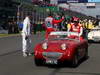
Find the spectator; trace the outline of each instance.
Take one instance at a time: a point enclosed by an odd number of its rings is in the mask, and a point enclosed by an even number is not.
[[[33,23],[33,31],[35,35],[37,32],[37,24],[35,23]]]
[[[14,22],[10,21],[8,23],[8,34],[12,34],[13,32],[13,23]]]
[[[13,22],[14,28],[14,33],[19,33],[18,26],[16,22],[16,21]]]

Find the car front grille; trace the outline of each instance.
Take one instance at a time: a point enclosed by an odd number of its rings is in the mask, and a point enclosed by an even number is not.
[[[57,59],[61,58],[62,54],[63,53],[55,52],[44,52],[42,53],[43,57],[45,57],[47,59]]]

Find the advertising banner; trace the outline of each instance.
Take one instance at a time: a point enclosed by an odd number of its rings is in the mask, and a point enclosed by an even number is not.
[[[100,2],[100,0],[58,0],[58,3],[89,3],[94,2],[95,3],[96,2]]]
[[[85,3],[89,1],[87,0],[67,0],[67,2],[78,3]]]
[[[71,3],[77,2],[78,4],[79,0],[67,0],[68,3],[73,2]]]
[[[66,0],[58,0],[58,3],[66,3],[68,1]]]

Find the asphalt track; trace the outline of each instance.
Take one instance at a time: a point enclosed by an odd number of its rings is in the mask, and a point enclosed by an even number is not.
[[[80,64],[79,66],[75,68],[67,67],[68,66],[64,67],[65,66],[61,67],[57,67],[43,66],[39,67],[35,66],[34,61],[34,56],[30,56],[25,58],[25,57],[22,56],[21,47],[22,49],[21,37],[19,36],[14,36],[12,37],[8,37],[0,38],[0,75],[100,75],[100,45],[99,43],[95,43],[89,44],[89,58],[81,63]],[[32,45],[31,50],[33,53],[33,49],[35,45],[36,44],[44,39],[44,35],[42,34],[38,35],[33,35],[32,38]]]

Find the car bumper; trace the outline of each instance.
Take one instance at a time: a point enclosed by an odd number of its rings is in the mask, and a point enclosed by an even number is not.
[[[100,41],[100,37],[88,37],[88,40],[92,40],[96,42]]]
[[[38,59],[42,59],[46,61],[47,60],[55,60],[64,62],[65,61],[71,61],[73,57],[71,53],[69,52],[64,53],[56,52],[35,52],[35,58]]]

